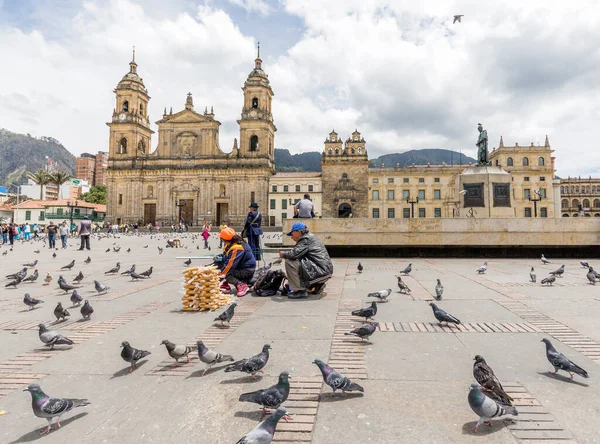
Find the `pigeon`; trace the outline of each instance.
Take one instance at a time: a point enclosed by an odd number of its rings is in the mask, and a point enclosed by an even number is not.
[[[412,270],[412,263],[408,263],[410,264],[403,270],[399,272],[407,276],[408,275],[409,275]]]
[[[151,275],[153,271],[153,267],[151,266],[149,269],[141,273],[140,272],[140,276],[148,277],[148,279]]]
[[[442,298],[442,296],[444,289],[443,285],[441,284],[441,280],[439,279],[437,279],[437,284],[435,288],[436,298],[436,300],[440,301]]]
[[[141,359],[151,354],[151,352],[137,349],[130,346],[129,342],[125,341],[121,345],[122,349],[121,354],[122,359],[131,364],[131,366],[127,373],[132,373],[133,369],[137,368],[137,362]]]
[[[29,276],[25,277],[22,281],[23,283],[27,282],[31,282],[31,283],[35,282],[38,278],[39,277],[39,273],[37,269],[35,269],[33,273]]]
[[[159,254],[162,254],[163,250],[163,248],[159,247],[158,248]]]
[[[15,278],[10,282],[5,285],[5,288],[13,287],[16,288],[21,283],[22,279],[18,277],[16,278]]]
[[[550,264],[551,262],[546,259],[543,253],[541,256],[541,261],[544,265],[546,264]]]
[[[54,252],[52,256],[54,258],[58,257],[57,256],[55,252]]]
[[[38,250],[34,250],[34,253],[39,254],[40,252],[39,248]]]
[[[75,408],[89,405],[91,403],[86,399],[60,398],[52,398],[45,394],[38,384],[30,384],[24,391],[30,392],[32,399],[32,408],[36,417],[48,419],[48,427],[39,434],[44,435],[50,432],[52,424],[52,420],[56,417],[56,429],[61,428],[60,421],[63,414]]]
[[[434,303],[428,304],[432,307],[434,315],[441,325],[443,321],[447,323],[445,324],[449,327],[449,323],[461,324],[460,320],[459,320],[450,314],[445,311],[441,309]]]
[[[216,318],[215,317],[214,321],[221,321],[221,325],[224,325],[224,322],[227,322],[229,326],[229,324],[234,315],[234,310],[237,305],[238,304],[234,302],[222,313]]]
[[[483,274],[487,271],[488,265],[487,261],[486,263],[485,261],[482,266],[476,270],[478,274]]]
[[[86,260],[84,260],[85,265],[86,264],[89,264],[91,261],[91,257],[88,256]]]
[[[121,272],[121,275],[130,275],[133,271],[134,273],[136,265],[134,264],[133,264],[130,269],[126,270],[123,272]]]
[[[317,365],[321,371],[325,383],[333,389],[332,397],[336,390],[341,390],[343,395],[347,391],[357,391],[364,392],[364,388],[358,384],[354,383],[349,379],[336,371],[331,367],[319,359],[316,359],[312,362]]]
[[[590,267],[588,262],[586,261],[580,261],[580,263],[584,268],[588,268]]]
[[[254,378],[257,372],[264,373],[262,369],[266,366],[269,358],[269,350],[271,347],[268,343],[263,346],[262,352],[250,358],[237,361],[231,364],[226,367],[225,372],[229,372],[238,371],[251,374]]]
[[[280,407],[275,411],[266,419],[260,423],[253,429],[240,439],[236,444],[269,444],[272,442],[276,427],[280,419],[285,416],[287,411],[284,407]]]
[[[52,277],[49,272],[48,274],[47,272],[47,274],[44,280],[45,284],[43,285],[49,285],[53,278]]]
[[[377,311],[377,305],[375,301],[373,301],[370,306],[365,308],[353,311],[351,313],[353,316],[364,317],[366,321],[376,315]]]
[[[190,362],[189,353],[194,351],[194,347],[187,346],[183,345],[177,345],[167,340],[163,340],[160,345],[165,345],[168,352],[169,356],[175,359],[177,365],[179,358],[187,357],[187,362]]]
[[[132,248],[129,248],[125,251],[128,253],[130,253],[131,249]]]
[[[565,265],[560,265],[562,266],[558,269],[549,273],[551,275],[558,277],[562,277],[562,273],[563,274],[565,269]]]
[[[65,269],[70,270],[74,267],[75,263],[75,260],[72,260],[70,263],[60,268],[62,269],[59,270],[63,270]]]
[[[116,266],[105,273],[105,275],[110,274],[117,274],[119,272],[120,268],[120,262],[117,262]]]
[[[26,267],[24,268],[18,272],[11,274],[5,276],[6,279],[15,279],[19,278],[21,280],[25,278],[27,273],[27,269]]]
[[[185,261],[184,260],[184,265],[187,266],[191,265],[192,261],[193,260],[189,259]]]
[[[500,405],[495,401],[487,396],[481,391],[481,387],[476,383],[471,383],[470,390],[468,396],[468,401],[471,408],[480,418],[478,422],[472,428],[473,431],[477,431],[480,425],[485,423],[491,427],[491,423],[490,419],[506,415],[508,414],[516,416],[518,415],[517,409],[513,406],[508,407]]]
[[[143,248],[148,248],[148,245],[144,245]]]
[[[35,260],[35,261],[31,263],[23,264],[24,267],[28,267],[31,268],[36,267],[36,266],[38,262],[38,260]]]
[[[110,248],[109,247],[106,251],[105,249],[105,253],[106,253],[110,252]]]
[[[84,278],[84,276],[82,272],[80,271],[78,275],[73,279],[73,282],[80,283]]]
[[[554,275],[551,275],[541,280],[541,283],[542,285],[549,284],[551,287],[554,282],[555,282],[556,278]]]
[[[453,24],[455,24],[457,22],[462,23],[462,20],[461,20],[464,15],[454,15]]]
[[[377,322],[370,322],[349,332],[343,333],[349,336],[355,336],[360,337],[363,341],[369,338],[376,330],[379,323]]]
[[[387,289],[385,290],[381,290],[377,292],[373,292],[368,294],[367,296],[370,297],[374,297],[378,299],[382,302],[387,302],[387,298],[388,298],[392,291],[391,289]]]
[[[357,269],[358,273],[362,273],[364,268],[363,267],[361,263],[359,262],[357,266]]]
[[[65,293],[68,293],[70,291],[75,289],[76,287],[71,285],[66,282],[62,276],[59,276],[59,280],[56,282],[58,283],[61,290],[65,291]]]
[[[118,247],[113,247],[113,251],[117,253],[120,251],[121,247],[120,246]]]
[[[53,349],[55,345],[73,345],[74,343],[73,341],[65,337],[54,331],[47,329],[44,324],[39,324],[39,337],[42,342],[52,349]]]
[[[596,273],[592,267],[591,266],[588,268],[588,272],[586,275],[589,281],[594,286],[597,280],[596,275]]]
[[[31,297],[29,293],[26,293],[23,300],[24,304],[28,306],[30,310],[34,309],[37,304],[44,303],[44,301],[42,300],[36,299]]]
[[[531,267],[530,274],[530,276],[531,282],[535,283],[536,281],[536,276],[535,272],[534,267]]]
[[[59,322],[62,317],[62,321],[64,321],[67,319],[65,318],[70,316],[70,314],[67,310],[62,307],[62,303],[58,301],[58,303],[54,310],[54,316],[57,318],[56,322]]]
[[[289,372],[284,371],[280,373],[277,384],[266,389],[259,390],[252,392],[242,394],[238,397],[240,402],[250,402],[262,406],[264,415],[270,413],[266,408],[271,408],[276,409],[288,399],[290,388],[290,384],[288,379],[291,379]]]
[[[488,391],[494,395],[494,399],[504,405],[508,406],[512,405],[513,398],[508,395],[504,390],[500,382],[491,368],[487,364],[484,358],[477,354],[474,359],[473,374],[477,382],[481,385],[483,389]]]
[[[95,288],[99,295],[100,294],[106,292],[110,289],[106,286],[95,280],[94,281]]]
[[[77,306],[80,305],[83,299],[76,290],[73,290],[73,292],[71,296],[70,297],[71,303],[72,301],[73,306]]]
[[[206,367],[201,376],[204,376],[206,372],[210,370],[214,364],[230,361],[233,362],[234,358],[230,355],[223,355],[207,348],[202,341],[197,341],[197,345],[198,353],[200,361],[206,364]]]
[[[81,308],[80,311],[83,318],[89,320],[94,311],[93,307],[90,305],[88,300],[86,300],[84,304]]]
[[[546,356],[548,360],[552,365],[556,371],[549,373],[557,374],[558,370],[568,371],[572,380],[575,373],[585,378],[589,378],[588,373],[583,369],[571,361],[564,355],[556,350],[552,344],[548,339],[544,338],[541,342],[544,342],[546,347]]]
[[[131,272],[129,275],[132,279],[132,281],[136,281],[140,279],[146,279],[146,277],[138,274],[134,271],[135,272]]]
[[[402,280],[401,276],[396,276],[397,278],[397,284],[400,292],[406,294],[410,294],[411,290],[410,289]]]

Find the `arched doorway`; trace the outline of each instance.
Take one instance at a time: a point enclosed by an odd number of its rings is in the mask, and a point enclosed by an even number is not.
[[[352,209],[350,205],[346,203],[343,203],[339,206],[338,211],[338,217],[341,218],[349,218],[352,212]]]

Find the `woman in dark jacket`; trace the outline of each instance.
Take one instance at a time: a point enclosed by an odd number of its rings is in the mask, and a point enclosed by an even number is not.
[[[222,291],[230,292],[231,288],[229,284],[234,285],[237,289],[237,297],[243,297],[249,290],[248,284],[253,277],[256,266],[256,261],[249,245],[238,236],[232,228],[226,228],[220,232],[219,237],[224,240],[225,246],[223,256],[223,260],[220,266],[220,277],[226,279],[220,287]]]

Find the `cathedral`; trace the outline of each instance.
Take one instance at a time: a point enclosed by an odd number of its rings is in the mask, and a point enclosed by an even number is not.
[[[119,223],[171,223],[180,220],[192,226],[202,225],[206,219],[215,223],[227,220],[238,224],[245,220],[250,202],[257,202],[266,213],[269,181],[275,171],[274,158],[274,135],[277,129],[273,121],[272,108],[273,92],[267,75],[263,70],[259,52],[255,61],[255,67],[249,74],[243,86],[243,104],[241,118],[237,121],[240,130],[239,141],[235,138],[231,152],[224,152],[219,145],[219,122],[215,117],[213,110],[195,111],[192,95],[188,93],[184,108],[178,112],[164,110],[161,120],[157,121],[158,137],[156,148],[152,149],[152,131],[148,115],[149,93],[137,71],[135,55],[129,65],[129,70],[114,89],[116,104],[110,123],[109,156],[107,175],[107,220]]]

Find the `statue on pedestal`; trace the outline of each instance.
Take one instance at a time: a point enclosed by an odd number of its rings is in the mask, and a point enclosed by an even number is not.
[[[485,165],[489,165],[490,163],[488,159],[488,141],[487,130],[484,130],[480,122],[478,125],[479,136],[476,145],[478,148],[477,158],[478,160],[478,165],[482,166]]]

